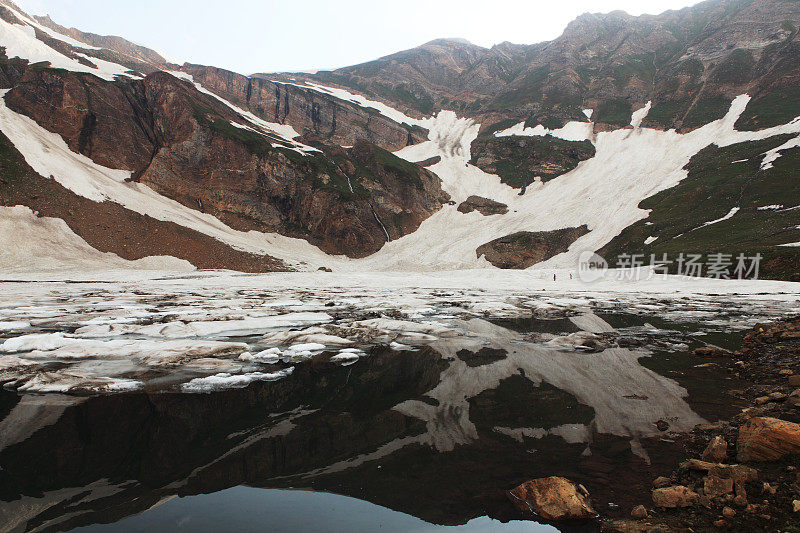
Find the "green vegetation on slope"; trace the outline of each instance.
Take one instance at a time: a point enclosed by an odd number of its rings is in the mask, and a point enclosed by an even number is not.
[[[649,217],[628,228],[598,252],[613,264],[617,255],[639,253],[660,257],[665,253],[674,259],[680,252],[704,254],[716,253],[753,255],[762,253],[761,277],[785,279],[800,270],[800,248],[777,246],[800,241],[800,209],[785,209],[800,205],[800,177],[796,171],[800,166],[800,148],[785,150],[770,169],[760,170],[765,152],[785,143],[792,135],[781,135],[758,141],[744,142],[721,148],[714,145],[706,147],[693,157],[687,166],[688,177],[676,186],[646,199],[640,203],[639,208],[651,210]],[[723,217],[736,207],[740,209],[732,218],[708,225],[704,224]],[[757,209],[773,205],[783,205],[784,209]],[[643,245],[647,237],[658,237],[649,245]]]

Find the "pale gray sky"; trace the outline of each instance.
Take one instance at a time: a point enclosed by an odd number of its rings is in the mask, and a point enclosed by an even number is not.
[[[409,0],[389,2],[378,0],[340,0],[335,2],[322,0],[139,0],[133,3],[110,0],[15,0],[21,8],[32,14],[49,14],[57,23],[96,33],[118,35],[157,50],[180,62],[186,61],[223,67],[242,73],[336,68],[366,61],[443,37],[461,37],[486,47],[505,41],[527,44],[553,39],[559,35],[570,20],[585,12],[605,12],[620,9],[632,14],[657,13],[694,4],[696,0]]]

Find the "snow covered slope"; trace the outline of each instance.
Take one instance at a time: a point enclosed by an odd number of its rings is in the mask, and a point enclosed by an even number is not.
[[[470,144],[478,134],[479,125],[446,110],[435,117],[418,121],[430,131],[429,141],[400,150],[396,154],[410,161],[421,161],[438,156],[441,160],[429,168],[443,180],[443,187],[456,204],[475,194],[509,205],[508,214],[485,217],[477,212],[463,214],[453,205],[446,206],[423,223],[416,232],[386,244],[377,254],[357,260],[327,255],[307,242],[278,235],[235,231],[217,219],[159,195],[146,186],[126,181],[131,173],[101,167],[84,156],[71,152],[59,136],[43,130],[33,120],[13,112],[0,102],[0,128],[24,155],[28,163],[43,176],[51,176],[74,192],[98,201],[111,200],[135,211],[195,229],[242,250],[269,254],[302,269],[324,266],[336,269],[359,270],[448,270],[491,266],[474,251],[485,242],[519,231],[545,231],[587,224],[590,232],[573,243],[569,251],[533,268],[573,267],[582,251],[599,249],[629,225],[647,216],[647,212],[637,207],[641,200],[676,184],[686,177],[684,167],[692,156],[711,143],[723,146],[738,142],[762,139],[783,133],[800,133],[800,119],[785,125],[754,132],[737,132],[733,126],[750,98],[744,94],[733,101],[727,116],[686,134],[639,127],[599,133],[592,138],[597,150],[595,157],[580,164],[575,170],[543,184],[532,185],[524,195],[470,164]],[[639,111],[632,121],[644,118]]]

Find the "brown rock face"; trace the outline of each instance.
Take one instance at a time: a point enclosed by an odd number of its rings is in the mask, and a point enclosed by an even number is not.
[[[523,269],[548,259],[567,250],[572,242],[589,231],[586,225],[575,228],[568,228],[546,232],[519,232],[494,240],[479,247],[476,251],[478,257],[483,256],[496,267],[506,269]]]
[[[113,168],[129,170],[142,170],[149,162],[155,149],[156,142],[144,100],[144,87],[142,83],[132,82],[124,89],[118,84],[107,82],[89,74],[71,73],[49,69],[28,68],[6,97],[6,103],[13,110],[27,115],[44,128],[62,136],[72,151],[88,156],[99,164]]]
[[[44,68],[28,68],[5,98],[10,108],[27,115],[47,129],[60,134],[73,151],[84,154],[100,164],[132,171],[133,178],[190,208],[210,213],[235,229],[274,232],[306,239],[329,253],[361,257],[379,250],[384,243],[413,231],[447,200],[437,176],[362,139],[346,150],[309,138],[321,150],[304,155],[290,149],[282,139],[231,126],[246,122],[220,101],[197,91],[195,87],[166,73],[156,72],[141,80],[111,83],[92,76]]]
[[[506,214],[508,211],[508,205],[483,197],[473,195],[469,197],[457,207],[457,210],[462,213],[469,213],[477,210],[481,215],[488,216],[498,214]]]
[[[214,67],[185,64],[181,70],[188,73],[205,88],[271,122],[292,125],[300,135],[312,135],[342,146],[352,146],[359,140],[366,140],[387,150],[394,151],[427,138],[425,131],[420,128],[399,124],[383,116],[375,110],[344,101],[310,88],[297,86],[295,82],[276,82],[266,78],[245,76]]]
[[[588,520],[596,514],[588,500],[588,496],[569,480],[559,477],[549,477],[535,479],[522,484],[507,493],[510,500],[522,513],[536,515],[547,520],[560,522],[567,521],[579,521]]]
[[[685,486],[674,486],[652,490],[652,499],[656,506],[664,508],[669,508],[688,507],[694,504],[697,500],[699,495]]]
[[[739,430],[737,445],[738,461],[768,461],[777,460],[787,455],[800,453],[800,425],[778,419],[766,417],[756,417],[747,421]]]

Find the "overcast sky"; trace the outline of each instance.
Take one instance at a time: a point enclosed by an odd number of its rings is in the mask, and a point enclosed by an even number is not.
[[[605,12],[620,9],[632,14],[657,13],[694,4],[693,0],[385,0],[226,0],[140,0],[133,2],[101,0],[16,0],[17,4],[31,14],[49,14],[57,23],[91,32],[118,35],[155,49],[181,63],[186,61],[217,66],[243,73],[337,68],[366,61],[443,37],[461,37],[486,47],[505,41],[527,44],[553,39],[559,35],[570,20],[585,12]]]

